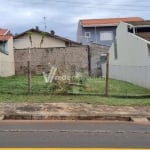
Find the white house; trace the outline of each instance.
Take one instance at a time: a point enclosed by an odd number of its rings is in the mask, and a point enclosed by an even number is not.
[[[14,49],[19,49],[36,48],[42,48],[59,47],[64,47],[80,45],[79,43],[73,41],[57,35],[55,35],[54,31],[51,31],[51,33],[47,32],[41,31],[37,28],[35,29],[30,29],[26,31],[15,36],[14,37]]]
[[[15,74],[14,61],[13,43],[13,37],[10,33],[8,29],[1,29],[0,27],[0,76],[10,76]]]
[[[140,21],[138,22],[126,22],[128,23],[121,22],[118,27],[116,31],[116,37],[110,49],[110,69],[109,74],[110,72],[110,78],[131,82],[132,83],[146,88],[150,88],[150,21]]]

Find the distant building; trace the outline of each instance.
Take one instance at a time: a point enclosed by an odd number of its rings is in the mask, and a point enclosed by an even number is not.
[[[120,22],[135,21],[143,21],[143,19],[139,17],[131,17],[127,18],[116,18],[98,19],[86,19],[80,20],[78,24],[77,35],[77,42],[82,43],[84,45],[86,45],[90,43],[94,43],[109,46],[111,46],[112,43],[116,34],[116,29],[117,27]]]
[[[30,29],[22,33],[15,36],[14,37],[14,48],[17,49],[34,48],[42,48],[59,47],[66,47],[75,46],[79,46],[80,44],[76,42],[65,38],[57,35],[56,36],[54,31],[48,32],[40,31],[38,27],[35,28],[37,29]]]

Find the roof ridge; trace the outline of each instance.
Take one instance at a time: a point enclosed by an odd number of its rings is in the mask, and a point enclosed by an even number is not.
[[[137,18],[144,19],[140,17],[115,17],[113,18],[98,18],[86,19],[79,19],[82,20],[103,20],[116,19],[124,19]]]
[[[70,39],[64,38],[66,37],[59,36],[55,34],[54,35],[49,32],[46,31],[46,32],[39,29],[38,30],[34,28],[30,28],[32,29],[29,29],[15,36],[14,35],[14,39],[15,39],[25,34],[26,34],[26,33],[31,31],[32,33],[32,31],[41,33],[45,33],[45,34],[58,39],[63,40],[66,42],[71,42],[77,44],[81,44],[77,42]]]
[[[144,21],[144,19],[140,17],[127,17],[123,18],[108,18],[94,19],[82,19],[79,21],[81,25],[85,26],[100,25],[111,24],[116,25],[123,21],[125,22],[130,21]]]

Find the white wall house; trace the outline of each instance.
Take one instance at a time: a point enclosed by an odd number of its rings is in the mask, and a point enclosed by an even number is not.
[[[13,37],[14,36],[10,35],[9,30],[5,29],[0,29],[0,74],[1,78],[3,76],[10,76],[15,74],[14,61],[13,43]]]
[[[109,74],[110,72],[110,78],[126,81],[130,82],[137,85],[147,88],[150,88],[150,21],[140,21],[142,22],[131,23],[127,23],[121,22],[118,27],[116,31],[116,38],[113,43],[110,49],[110,69]]]
[[[40,31],[39,29],[30,29],[18,35],[14,36],[14,49],[19,49],[36,48],[45,48],[58,47],[62,47],[75,46],[80,44],[78,43],[73,41],[59,36],[55,35],[54,31],[52,32],[51,30],[51,33],[47,32]]]

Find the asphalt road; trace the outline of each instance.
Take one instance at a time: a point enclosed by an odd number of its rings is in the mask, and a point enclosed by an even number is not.
[[[8,147],[6,148],[13,147],[49,147],[53,148],[54,147],[116,147],[131,147],[150,148],[150,124],[137,124],[129,122],[112,122],[80,121],[0,121],[0,147]]]

